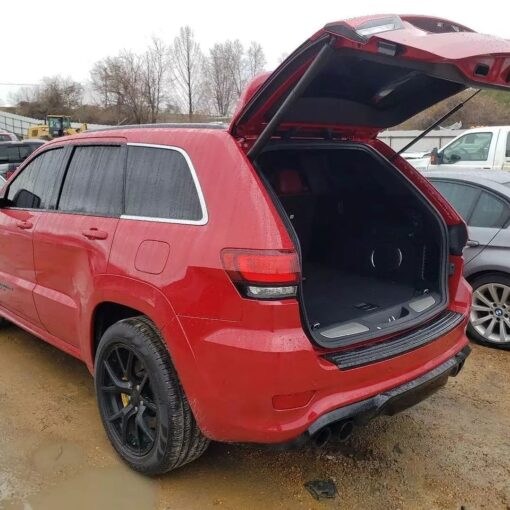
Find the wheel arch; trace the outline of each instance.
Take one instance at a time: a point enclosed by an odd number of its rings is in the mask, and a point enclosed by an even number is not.
[[[510,277],[510,271],[508,272],[503,271],[499,269],[484,269],[476,271],[470,274],[465,277],[469,284],[471,285],[474,280],[480,277],[482,277],[490,274],[494,274],[506,277]]]
[[[167,330],[170,323],[172,323],[172,341],[183,341],[187,349],[191,349],[171,304],[164,294],[157,288],[145,282],[121,276],[106,275],[98,279],[95,286],[97,290],[90,302],[89,313],[85,314],[85,319],[88,323],[84,329],[87,333],[82,344],[82,356],[90,371],[93,372],[95,355],[98,344],[102,335],[111,324],[123,319],[143,315],[152,321],[162,334]],[[164,337],[166,346],[170,353],[170,339]]]

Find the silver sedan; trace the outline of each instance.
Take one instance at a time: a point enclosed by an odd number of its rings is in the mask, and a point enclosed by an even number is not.
[[[451,171],[432,171],[423,173],[450,202],[465,220],[468,226],[469,240],[464,252],[465,264],[465,276],[473,288],[473,301],[468,332],[475,341],[485,345],[506,349],[510,349],[510,172],[500,171],[471,172]]]

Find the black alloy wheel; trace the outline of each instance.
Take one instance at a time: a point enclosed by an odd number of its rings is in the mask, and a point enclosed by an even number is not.
[[[98,405],[105,430],[116,451],[129,466],[142,473],[153,475],[162,474],[192,461],[199,457],[207,448],[209,441],[201,432],[195,419],[163,338],[154,324],[145,316],[123,319],[109,327],[104,333],[98,346],[95,361],[95,383]]]
[[[152,449],[159,426],[159,419],[149,374],[144,363],[133,350],[121,344],[113,344],[102,361],[102,385],[100,389],[105,407],[105,417],[112,425],[122,445],[130,450],[135,455],[142,456]]]

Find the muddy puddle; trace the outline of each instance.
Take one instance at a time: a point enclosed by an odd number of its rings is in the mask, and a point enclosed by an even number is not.
[[[475,347],[463,373],[444,389],[422,404],[393,418],[381,418],[356,431],[347,444],[332,443],[325,449],[282,452],[231,445],[213,444],[200,460],[166,476],[149,479],[132,472],[119,461],[106,439],[96,409],[92,379],[82,364],[14,327],[0,330],[0,509],[41,510],[107,510],[298,509],[358,508],[369,509],[447,509],[510,508],[510,353]],[[335,500],[316,502],[304,488],[304,483],[316,479],[334,479],[339,493]]]

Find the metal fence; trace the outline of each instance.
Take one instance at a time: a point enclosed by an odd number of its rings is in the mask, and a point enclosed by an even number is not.
[[[5,130],[16,134],[20,138],[26,137],[29,127],[40,124],[44,124],[46,120],[32,118],[18,115],[0,110],[0,130]],[[107,128],[107,125],[92,124],[88,124],[88,128],[92,130],[93,129]],[[81,126],[81,124],[73,121],[70,126],[77,128]]]
[[[428,134],[409,149],[409,152],[420,152],[429,151],[435,147],[441,148],[458,135],[464,132],[464,130],[456,130],[441,129],[432,131]],[[389,130],[380,133],[379,138],[395,150],[397,151],[401,149],[422,132],[418,130],[409,130],[405,131],[395,130]]]
[[[43,123],[43,121],[6,112],[0,110],[0,129],[2,129],[16,134],[18,137],[23,138],[26,134],[29,127],[34,125]]]

